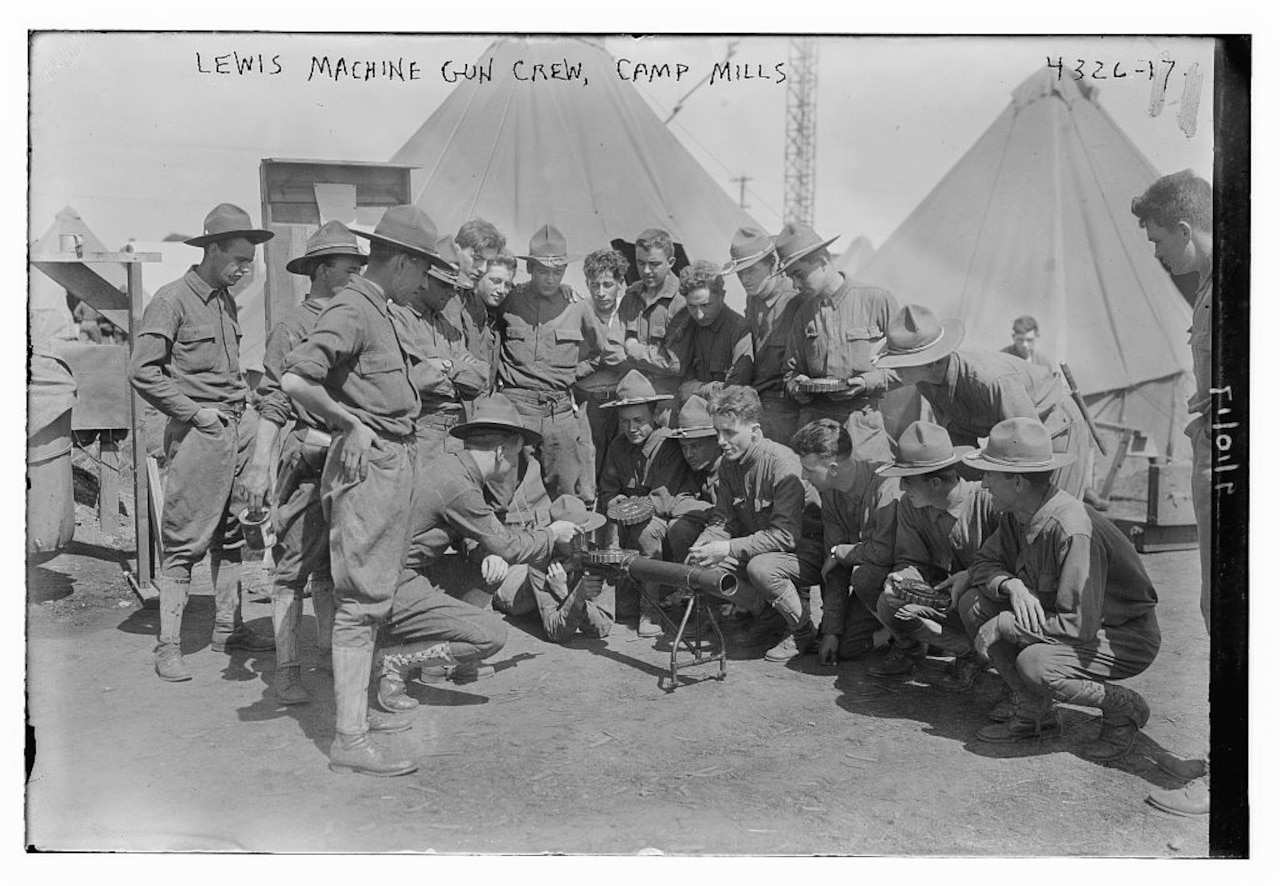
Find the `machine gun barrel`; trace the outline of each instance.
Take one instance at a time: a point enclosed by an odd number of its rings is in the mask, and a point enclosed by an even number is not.
[[[717,594],[727,597],[734,595],[737,589],[737,580],[734,575],[721,569],[709,569],[645,558],[637,556],[628,560],[622,568],[632,578],[641,582],[651,582],[681,589]]]

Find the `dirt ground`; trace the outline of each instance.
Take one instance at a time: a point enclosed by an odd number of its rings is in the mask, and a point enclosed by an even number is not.
[[[77,504],[77,540],[53,560],[28,567],[28,699],[36,763],[28,781],[27,843],[40,849],[358,852],[742,854],[1207,856],[1208,823],[1164,815],[1142,802],[1150,788],[1175,786],[1149,759],[1159,749],[1202,753],[1207,746],[1208,643],[1198,609],[1198,564],[1195,550],[1143,556],[1160,595],[1163,649],[1148,672],[1129,682],[1149,700],[1153,715],[1134,754],[1118,765],[1099,766],[1074,753],[1098,728],[1093,712],[1063,708],[1064,735],[1011,747],[984,745],[973,737],[1000,692],[997,677],[985,676],[971,695],[950,695],[930,686],[944,675],[945,659],[931,659],[909,682],[871,679],[863,661],[822,668],[811,654],[786,667],[732,652],[726,680],[716,680],[714,667],[695,668],[674,692],[658,687],[669,655],[661,641],[639,639],[633,625],[619,624],[608,639],[556,646],[540,640],[533,621],[511,620],[509,644],[496,658],[497,676],[468,685],[413,686],[421,703],[408,734],[378,738],[422,762],[417,774],[391,779],[332,774],[325,763],[334,725],[331,683],[313,664],[314,619],[307,601],[305,679],[317,699],[307,707],[280,707],[271,692],[273,655],[215,654],[208,646],[213,611],[207,568],[198,569],[184,631],[184,649],[194,680],[165,684],[151,670],[158,614],[140,607],[122,573],[120,552],[132,539],[102,537],[89,505]],[[244,616],[260,630],[270,630],[270,606],[250,600]]]

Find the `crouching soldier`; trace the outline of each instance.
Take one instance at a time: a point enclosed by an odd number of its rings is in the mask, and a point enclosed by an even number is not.
[[[584,572],[575,557],[574,543],[571,539],[557,541],[550,558],[534,564],[513,566],[503,574],[493,600],[494,608],[515,617],[537,612],[548,641],[561,644],[567,643],[580,631],[584,637],[599,639],[608,635],[614,623],[614,590],[599,574]],[[576,526],[580,534],[589,535],[604,525],[606,518],[601,514],[589,511],[581,500],[574,496],[561,496],[552,503],[550,513],[552,521],[562,521]]]
[[[576,524],[558,520],[543,528],[525,530],[509,527],[499,519],[485,493],[486,483],[518,468],[523,445],[537,446],[540,436],[526,427],[514,405],[501,394],[476,400],[471,420],[452,427],[449,434],[462,441],[462,451],[446,453],[427,464],[418,479],[411,520],[412,537],[389,620],[392,643],[380,649],[378,704],[388,711],[412,710],[418,703],[406,694],[406,680],[423,667],[475,670],[482,659],[496,653],[505,642],[505,627],[497,617],[450,594],[442,586],[448,567],[442,562],[449,548],[460,549],[465,540],[475,541],[483,555],[481,571],[485,580],[496,584],[511,563],[525,563],[547,558],[557,540],[569,542],[577,531]]]
[[[693,565],[736,572],[741,582],[733,602],[757,616],[751,630],[740,639],[746,645],[774,642],[765,657],[771,661],[787,661],[809,650],[816,632],[810,617],[808,589],[821,581],[822,554],[817,494],[807,495],[798,458],[789,448],[764,438],[760,422],[760,398],[752,388],[731,385],[713,393],[709,408],[722,454],[712,514],[708,525],[691,549],[687,560]],[[765,612],[766,603],[772,610],[772,618]]]
[[[819,493],[822,507],[824,560],[821,571],[823,607],[819,661],[825,665],[866,656],[874,649],[874,635],[880,624],[876,614],[876,604],[892,563],[899,489],[897,480],[878,475],[875,463],[857,458],[849,422],[842,426],[832,419],[821,419],[804,425],[793,438],[792,447],[800,457],[804,477]]]
[[[890,629],[895,645],[886,659],[867,670],[874,676],[908,675],[927,652],[927,644],[938,646],[956,655],[951,672],[940,684],[945,691],[969,691],[983,668],[961,616],[960,598],[969,589],[970,569],[982,545],[994,533],[999,517],[990,495],[979,482],[961,479],[957,466],[973,447],[953,447],[944,427],[918,420],[907,427],[899,439],[896,462],[876,469],[882,476],[898,478],[902,494],[898,503],[893,568],[877,606],[878,618]],[[894,578],[922,581],[950,594],[951,603],[942,613],[935,608],[907,602],[892,592]]]
[[[599,509],[604,513],[612,501],[620,496],[649,498],[655,505],[655,515],[645,524],[621,528],[621,547],[638,550],[642,557],[661,559],[668,527],[669,501],[676,495],[692,489],[690,473],[670,428],[656,428],[654,404],[672,399],[671,395],[658,395],[649,380],[635,370],[631,370],[618,383],[614,400],[604,404],[603,408],[617,411],[619,432],[609,446],[599,483]],[[661,634],[656,610],[662,586],[649,582],[639,589],[637,633],[645,638]],[[619,586],[620,597],[632,596],[635,588],[630,579],[624,579]],[[626,617],[635,612],[627,598],[619,601],[620,617]],[[660,503],[663,514],[658,513]]]
[[[978,731],[979,740],[1012,743],[1058,727],[1054,702],[1101,708],[1103,721],[1098,739],[1080,750],[1085,757],[1098,761],[1113,761],[1127,754],[1151,715],[1143,696],[1114,682],[1141,674],[1155,660],[1161,640],[1155,609],[1158,598],[1133,546],[1112,523],[1050,483],[1050,473],[1068,464],[1074,455],[1055,453],[1048,431],[1036,419],[1014,418],[995,425],[985,448],[964,461],[985,473],[983,483],[1002,515],[994,535],[980,548],[969,577],[975,589],[966,618],[977,627],[975,648],[992,663],[1015,694],[1016,705],[1011,718]]]
[[[664,558],[671,562],[685,562],[691,548],[708,524],[714,507],[720,451],[706,400],[697,393],[687,399],[678,413],[672,435],[679,443],[683,459],[689,470],[688,487],[681,493],[654,496],[655,514],[666,522]],[[658,601],[664,609],[677,604],[678,600],[669,593]]]

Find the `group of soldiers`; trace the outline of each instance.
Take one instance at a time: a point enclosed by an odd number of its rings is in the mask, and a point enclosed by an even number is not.
[[[193,566],[209,553],[216,603],[212,649],[275,650],[274,694],[281,704],[306,704],[299,639],[303,596],[313,598],[319,661],[332,673],[336,712],[332,770],[399,776],[417,768],[369,738],[411,727],[409,680],[466,682],[491,675],[509,617],[537,614],[548,641],[607,636],[617,620],[633,620],[640,637],[659,637],[681,593],[655,584],[603,580],[573,556],[613,512],[642,511],[641,520],[618,529],[621,545],[648,557],[733,572],[739,585],[720,610],[728,642],[782,663],[815,651],[821,665],[872,657],[866,673],[880,679],[907,676],[932,649],[955,657],[941,689],[965,693],[992,666],[1007,689],[979,739],[1012,743],[1055,730],[1057,701],[1100,708],[1101,734],[1081,752],[1103,762],[1128,754],[1150,713],[1142,696],[1117,682],[1146,670],[1160,647],[1155,591],[1131,543],[1084,501],[1089,431],[1053,369],[1015,354],[963,347],[964,325],[847,278],[834,264],[827,240],[805,224],[788,224],[776,235],[745,227],[732,236],[727,264],[697,259],[675,274],[675,244],[666,230],[648,229],[636,237],[634,261],[609,247],[585,255],[586,299],[562,282],[571,257],[563,234],[546,224],[517,257],[493,224],[474,218],[444,237],[420,207],[393,206],[370,233],[326,222],[286,267],[311,281],[307,298],[269,333],[262,383],[252,395],[239,366],[237,310],[229,290],[253,266],[255,247],[271,237],[237,207],[224,203],[205,220],[200,264],[155,294],[136,337],[130,377],[139,393],[168,417],[157,674],[166,681],[190,680],[179,635]],[[272,589],[274,638],[247,630],[240,617],[241,516],[269,508],[274,526]],[[890,389],[913,385],[930,411],[891,440],[879,407]],[[745,316],[725,305],[725,277],[735,275],[748,295]],[[886,655],[874,640],[882,627],[893,637]],[[515,284],[520,261],[530,279]]]

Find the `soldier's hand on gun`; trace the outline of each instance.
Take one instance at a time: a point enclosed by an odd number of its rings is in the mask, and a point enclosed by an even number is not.
[[[852,565],[850,561],[854,553],[856,546],[852,544],[841,544],[832,546],[830,554],[836,561],[842,565]]]
[[[866,380],[860,376],[855,376],[847,379],[846,382],[848,386],[847,393],[858,394],[866,390]]]
[[[693,565],[705,568],[715,567],[730,556],[730,542],[722,540],[713,540],[694,545],[690,550],[688,560]]]
[[[1042,605],[1021,580],[1012,577],[1004,583],[1003,587],[1008,591],[1012,612],[1017,626],[1027,632],[1038,634],[1042,633],[1047,624],[1047,620]]]
[[[556,596],[562,599],[568,594],[567,577],[567,573],[563,565],[560,561],[556,560],[551,562],[548,566],[546,572],[548,584],[552,589]]]
[[[376,440],[376,434],[367,426],[357,421],[344,437],[340,450],[342,468],[344,480],[348,482],[363,481],[367,473],[368,455]]]
[[[482,576],[488,585],[496,585],[502,582],[508,574],[509,566],[504,559],[494,554],[489,554],[483,560],[481,566]]]
[[[837,664],[837,655],[841,636],[832,634],[823,634],[819,644],[817,655],[820,665],[833,665]]]
[[[569,544],[580,530],[578,525],[572,522],[563,520],[553,521],[549,526],[548,529],[557,543],[564,544]]]
[[[594,600],[602,593],[604,584],[603,576],[593,573],[587,572],[582,579],[580,585],[579,593],[584,600]]]

